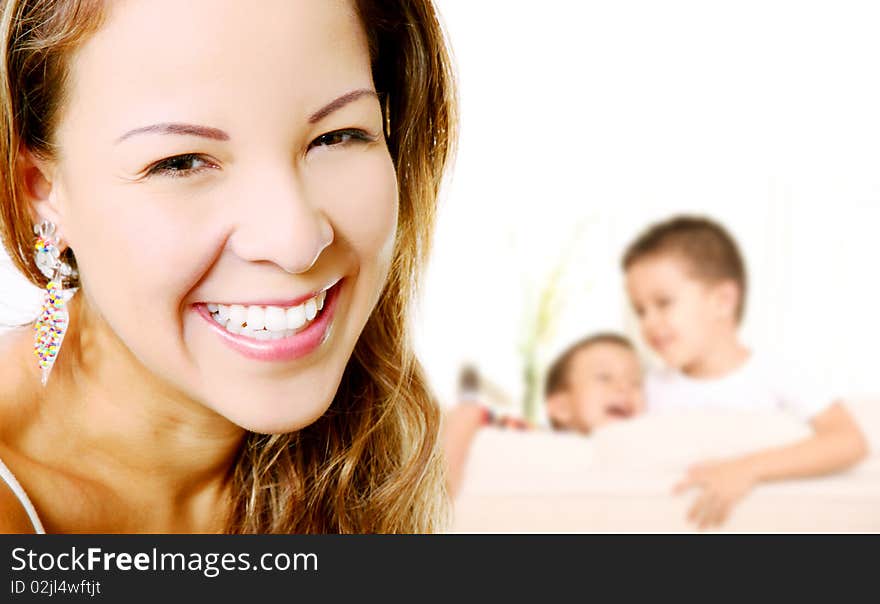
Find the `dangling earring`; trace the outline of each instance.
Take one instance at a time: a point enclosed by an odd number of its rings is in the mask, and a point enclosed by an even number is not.
[[[35,324],[35,335],[34,352],[38,359],[41,372],[41,382],[45,386],[56,359],[69,324],[69,314],[65,305],[75,290],[69,292],[64,290],[64,280],[73,276],[76,272],[69,264],[61,260],[61,253],[58,247],[59,242],[55,234],[56,227],[51,221],[44,221],[34,227],[34,232],[37,236],[35,247],[35,258],[37,266],[43,275],[49,279],[45,289],[41,314]]]

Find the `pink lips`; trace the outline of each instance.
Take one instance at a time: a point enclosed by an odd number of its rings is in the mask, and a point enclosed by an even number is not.
[[[275,340],[257,340],[244,336],[230,333],[213,319],[205,304],[195,304],[194,309],[207,323],[209,328],[220,337],[222,341],[234,350],[251,359],[263,361],[292,361],[310,354],[324,342],[329,334],[329,328],[332,321],[338,296],[343,282],[341,280],[327,291],[323,308],[315,319],[303,330],[290,336]]]

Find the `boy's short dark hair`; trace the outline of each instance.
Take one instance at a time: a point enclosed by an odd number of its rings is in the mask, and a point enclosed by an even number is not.
[[[696,278],[711,283],[729,280],[735,282],[741,292],[736,314],[737,322],[741,321],[744,315],[747,284],[747,275],[744,261],[735,239],[719,224],[704,217],[688,216],[677,216],[651,226],[631,243],[623,256],[622,267],[625,272],[639,260],[656,254],[675,253],[681,255],[689,263]]]
[[[635,351],[633,344],[625,336],[610,332],[595,334],[577,341],[560,354],[550,366],[546,374],[544,394],[548,397],[561,391],[567,387],[568,371],[571,361],[578,352],[600,344],[614,344]]]

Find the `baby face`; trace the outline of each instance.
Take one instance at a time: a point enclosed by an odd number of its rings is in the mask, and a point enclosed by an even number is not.
[[[715,284],[708,283],[693,276],[686,259],[674,254],[657,254],[636,261],[626,272],[626,284],[629,297],[637,317],[644,340],[669,366],[688,373],[701,364],[722,330],[736,324],[735,316],[738,293],[729,283]]]
[[[72,58],[67,100],[56,136],[60,158],[50,174],[59,227],[77,257],[87,309],[123,356],[134,357],[175,401],[193,401],[252,431],[271,433],[290,432],[311,423],[329,407],[360,333],[377,302],[389,270],[396,233],[398,195],[395,169],[383,135],[383,120],[372,77],[368,41],[352,2],[265,0],[258,5],[234,0],[134,0],[110,4],[107,22]]]
[[[562,392],[552,395],[548,401],[548,410],[552,419],[560,426],[586,433],[605,425],[635,416],[644,410],[644,399],[642,389],[642,369],[638,358],[634,351],[622,345],[613,343],[596,343],[580,350],[571,358],[566,374],[566,388]]]

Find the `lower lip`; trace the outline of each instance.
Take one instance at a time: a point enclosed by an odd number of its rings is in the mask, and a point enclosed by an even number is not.
[[[194,304],[194,309],[208,323],[208,327],[221,338],[224,343],[247,358],[262,361],[282,362],[295,360],[308,355],[317,349],[328,337],[337,301],[343,282],[341,281],[327,291],[323,308],[318,317],[303,330],[288,337],[275,340],[257,340],[229,332],[214,320],[204,303]]]

